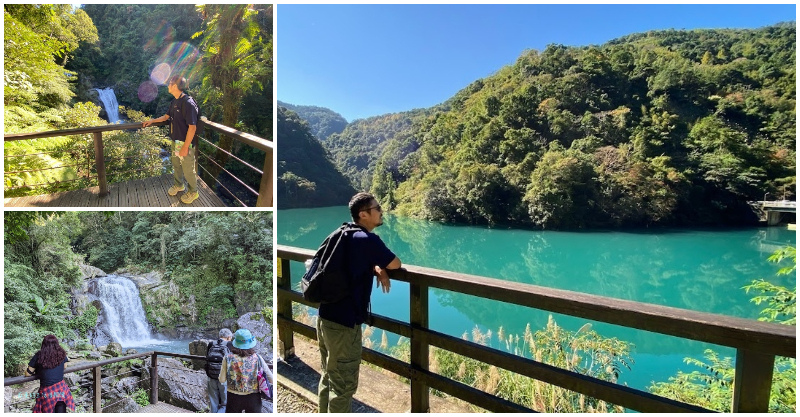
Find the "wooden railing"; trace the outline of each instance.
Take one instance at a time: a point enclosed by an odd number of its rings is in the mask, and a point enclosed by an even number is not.
[[[256,207],[271,207],[273,203],[272,198],[272,164],[274,147],[271,141],[216,123],[210,121],[203,116],[198,124],[206,129],[220,133],[246,145],[266,152],[262,170],[257,168],[232,155],[236,159],[261,176],[257,191],[250,187],[221,167],[222,170],[229,174],[257,197],[256,202]],[[92,134],[94,147],[94,165],[96,170],[100,197],[108,194],[108,186],[102,133],[109,131],[137,129],[143,128],[141,123],[124,123],[103,126],[69,129],[43,132],[4,134],[4,142],[41,138],[87,134]],[[244,204],[229,190],[217,180],[220,185],[235,199]],[[211,146],[216,147],[213,143],[198,135],[201,141]],[[152,124],[151,126],[164,126],[170,123],[166,121]],[[208,158],[209,162],[214,163],[212,159]]]
[[[429,388],[433,388],[489,410],[501,412],[528,412],[532,410],[429,371],[428,357],[430,345],[535,379],[633,410],[644,412],[692,412],[709,411],[702,408],[562,369],[437,332],[429,329],[429,288],[436,288],[597,321],[736,348],[736,365],[731,412],[766,412],[768,408],[775,356],[796,357],[796,339],[795,326],[782,325],[593,295],[415,266],[407,266],[403,269],[390,272],[390,278],[410,283],[410,323],[372,314],[372,326],[410,338],[410,364],[370,349],[364,349],[362,359],[411,380],[411,412],[425,412],[429,410]],[[302,262],[313,257],[315,251],[277,244],[278,267],[277,316],[281,357],[288,358],[294,355],[294,332],[316,340],[315,329],[294,320],[292,316],[292,302],[317,307],[305,301],[300,293],[291,288],[290,261]]]
[[[150,356],[150,404],[156,404],[159,402],[158,395],[158,356],[169,356],[195,360],[206,360],[204,356],[189,355],[155,351],[140,353],[85,364],[73,367],[69,367],[64,370],[64,374],[72,373],[90,369],[92,370],[93,380],[92,386],[93,390],[92,401],[92,412],[98,413],[102,412],[102,383],[101,372],[103,366],[132,359],[145,358]],[[20,384],[38,379],[38,376],[19,376],[19,377],[4,378],[4,386],[11,386]]]

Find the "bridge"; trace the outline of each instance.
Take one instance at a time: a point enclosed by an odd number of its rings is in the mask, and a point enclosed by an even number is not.
[[[797,202],[784,200],[776,201],[765,201],[767,200],[761,202],[760,206],[767,216],[767,222],[769,226],[773,226],[779,224],[782,217],[782,213],[796,213]]]
[[[412,413],[430,411],[430,388],[435,389],[493,412],[529,412],[533,410],[433,372],[430,368],[429,355],[432,346],[540,381],[632,410],[643,412],[701,412],[710,410],[571,371],[434,331],[429,326],[429,289],[435,288],[601,322],[735,348],[736,354],[732,412],[764,412],[768,411],[775,356],[796,358],[796,327],[587,294],[415,266],[407,266],[402,270],[389,271],[392,279],[409,283],[410,322],[372,314],[370,325],[410,339],[410,360],[406,362],[369,348],[363,348],[362,359],[410,381],[410,401]],[[294,332],[316,341],[316,329],[293,319],[293,304],[319,307],[305,301],[300,293],[292,289],[290,262],[303,262],[313,257],[316,251],[277,244],[278,267],[277,314],[279,353],[286,360],[294,357]]]
[[[137,132],[142,128],[141,123],[125,123],[111,125],[29,133],[4,134],[4,142],[29,141],[31,151],[10,156],[6,145],[4,179],[5,207],[165,207],[188,206],[178,201],[178,197],[169,196],[166,191],[172,184],[172,174],[164,174],[160,147],[154,145],[138,154],[120,154],[120,149],[135,148],[131,143],[137,140],[136,135],[128,143],[114,135],[104,141],[103,133],[122,130]],[[199,198],[188,207],[223,207],[227,205],[266,207],[272,207],[272,165],[274,145],[271,141],[210,121],[202,116],[197,128],[205,130],[203,135],[198,135],[197,164]],[[260,168],[217,146],[228,137],[245,153],[264,152],[264,158]],[[40,152],[35,140],[41,138],[71,138],[72,142],[66,146],[59,146],[46,152]],[[49,178],[39,183],[29,183],[31,178]],[[51,190],[48,194],[37,194],[36,190]],[[152,126],[165,126],[170,122],[160,122]],[[203,178],[214,180],[209,186]]]

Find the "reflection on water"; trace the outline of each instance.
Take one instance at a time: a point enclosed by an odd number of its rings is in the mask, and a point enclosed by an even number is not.
[[[754,279],[763,278],[771,282],[790,287],[795,286],[795,275],[775,277],[779,267],[765,260],[776,249],[796,242],[795,233],[779,227],[726,230],[678,230],[603,232],[565,232],[489,229],[476,227],[444,225],[386,214],[383,226],[375,230],[404,263],[561,289],[693,310],[756,319],[762,307],[754,305],[742,287]],[[475,327],[494,332],[501,326],[509,333],[521,334],[529,322],[534,329],[544,327],[550,313],[435,289],[431,291],[430,322],[433,329],[456,336]],[[635,343],[635,373],[639,376],[666,373],[660,381],[673,374],[684,356],[701,357],[706,344],[593,322],[594,329],[603,336],[620,338]],[[278,243],[315,250],[330,232],[350,216],[346,206],[314,209],[281,210],[277,215]],[[390,294],[373,293],[373,312],[408,321],[408,284],[394,283]],[[576,331],[587,320],[556,315],[557,322],[566,329]],[[293,263],[292,272],[293,282],[297,282],[304,271],[301,264]],[[643,389],[652,377],[628,383]],[[723,354],[733,354],[718,347],[713,347]]]

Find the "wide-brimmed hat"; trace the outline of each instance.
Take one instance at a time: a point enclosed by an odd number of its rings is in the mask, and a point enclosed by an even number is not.
[[[234,334],[234,338],[231,344],[236,348],[245,350],[253,347],[257,344],[256,340],[249,330],[245,329],[238,329]]]

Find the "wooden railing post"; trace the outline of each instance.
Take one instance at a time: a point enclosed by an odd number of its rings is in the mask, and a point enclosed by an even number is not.
[[[428,303],[428,295],[429,289],[427,285],[420,285],[412,282],[410,285],[410,322],[412,329],[412,335],[410,343],[410,363],[412,368],[411,389],[411,412],[429,412],[429,388],[427,384],[415,376],[415,371],[429,371],[429,346],[427,342],[414,334],[416,329],[427,329],[429,324]]]
[[[263,171],[259,188],[259,193],[256,205],[258,207],[272,207],[272,191],[273,187],[272,180],[272,160],[273,158],[272,151],[271,149],[266,152]]]
[[[294,356],[293,332],[289,324],[283,324],[279,320],[278,324],[279,342],[279,355],[285,360]],[[278,258],[278,266],[277,275],[278,287],[284,289],[291,290],[290,260]],[[292,301],[281,297],[278,292],[277,309],[278,316],[291,320],[292,318]]]
[[[103,143],[102,138],[102,132],[94,132],[93,137],[95,153],[95,163],[98,176],[99,188],[99,195],[104,196],[108,194],[108,187],[106,177]]]
[[[154,352],[151,357],[150,383],[151,386],[150,401],[151,404],[158,404],[158,382],[157,359],[157,354]]]
[[[733,394],[732,412],[763,413],[768,412],[775,356],[749,351],[742,349],[737,349]]]
[[[102,405],[101,401],[102,391],[102,387],[101,366],[97,366],[92,369],[94,394],[92,399],[93,413],[102,413]]]

